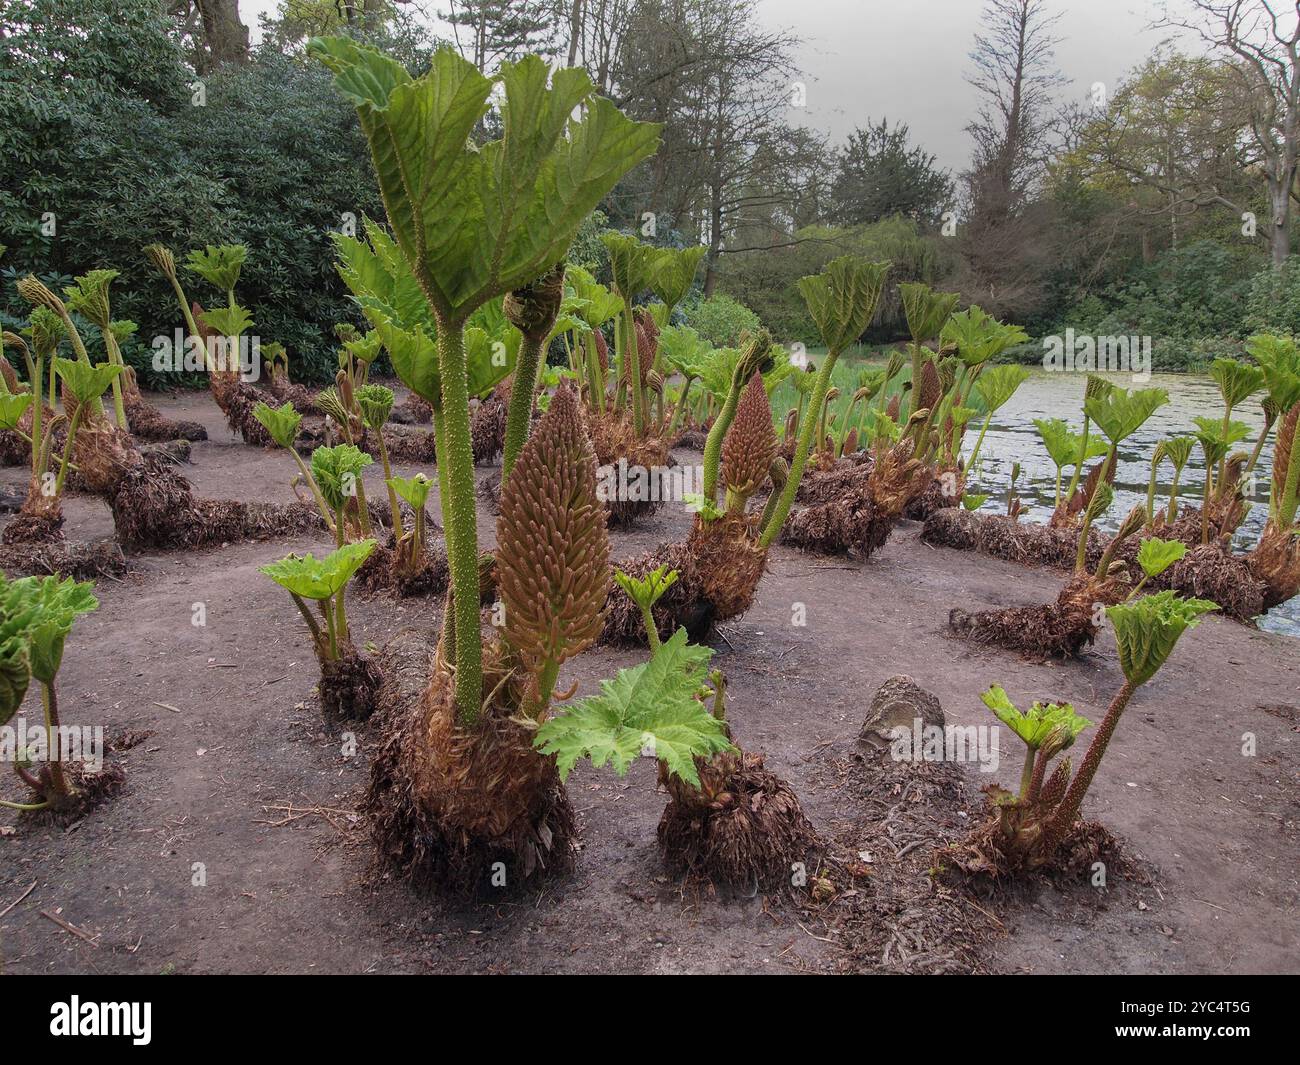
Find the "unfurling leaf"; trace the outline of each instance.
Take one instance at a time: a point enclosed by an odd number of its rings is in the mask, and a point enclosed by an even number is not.
[[[796,283],[826,346],[834,353],[839,353],[859,339],[874,317],[890,264],[886,262],[870,262],[854,256],[843,256],[828,263],[820,274],[803,277]]]
[[[1130,685],[1135,688],[1149,681],[1165,662],[1183,633],[1198,624],[1202,614],[1219,609],[1218,605],[1207,600],[1181,598],[1170,590],[1143,597],[1133,602],[1107,608],[1106,612],[1114,628],[1121,666]]]
[[[342,444],[332,447],[320,447],[313,452],[311,462],[312,473],[323,496],[330,508],[337,512],[345,506],[347,499],[356,494],[356,487],[364,469],[373,463],[372,457],[351,444]]]
[[[252,412],[257,421],[266,429],[276,444],[287,449],[293,449],[301,425],[302,417],[289,401],[274,409],[264,402],[259,400],[255,405]]]
[[[1053,737],[1054,754],[1071,745],[1082,730],[1092,724],[1090,720],[1076,713],[1071,703],[1043,703],[1035,701],[1028,711],[1022,712],[1011,701],[1005,690],[1001,686],[995,685],[980,696],[984,704],[1032,750],[1038,750],[1049,738]]]

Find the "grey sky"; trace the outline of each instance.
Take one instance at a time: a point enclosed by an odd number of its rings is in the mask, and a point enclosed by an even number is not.
[[[804,121],[841,142],[852,129],[882,115],[909,124],[915,140],[938,157],[940,165],[956,173],[969,161],[970,142],[963,130],[976,108],[964,76],[983,4],[980,0],[759,0],[761,14],[771,26],[788,29],[803,40],[797,56],[809,89]],[[1127,72],[1150,56],[1162,39],[1162,33],[1147,29],[1163,5],[1159,0],[1059,0],[1050,6],[1061,14],[1055,34],[1063,39],[1057,51],[1058,67],[1071,82],[1062,91],[1074,99],[1085,99],[1094,81],[1112,86]],[[276,10],[278,0],[240,0],[241,16],[257,36],[258,15]],[[443,0],[416,0],[427,11],[445,8]]]

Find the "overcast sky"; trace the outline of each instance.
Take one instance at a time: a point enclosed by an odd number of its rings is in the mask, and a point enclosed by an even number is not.
[[[983,6],[980,0],[759,0],[760,12],[771,26],[787,29],[803,40],[797,55],[808,90],[806,111],[795,115],[841,142],[852,129],[882,116],[909,124],[915,141],[937,156],[941,166],[956,172],[969,160],[970,142],[963,130],[976,109],[963,75],[971,68],[968,58]],[[1057,51],[1058,68],[1071,81],[1062,92],[1083,101],[1096,81],[1110,86],[1153,53],[1165,35],[1149,27],[1164,6],[1163,0],[1059,0],[1050,6],[1061,14],[1055,34],[1063,40]],[[241,17],[256,31],[259,13],[275,11],[278,0],[240,0]],[[415,0],[431,12],[446,8],[444,0]]]

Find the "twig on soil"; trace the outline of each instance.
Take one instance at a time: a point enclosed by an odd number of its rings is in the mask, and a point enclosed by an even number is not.
[[[151,704],[177,714],[183,713],[180,709],[170,704],[162,702],[155,701]]]
[[[37,881],[35,879],[20,896],[0,911],[0,918],[4,917],[31,894],[37,885]]]
[[[92,935],[47,910],[41,910],[40,914],[66,931],[76,936],[94,947],[98,947],[101,933]]]
[[[334,818],[339,817],[348,818],[355,823],[356,817],[355,811],[320,806],[302,807],[295,807],[291,801],[262,806],[265,812],[284,813],[284,817],[278,820],[254,819],[253,824],[264,824],[273,827],[281,827],[311,816],[319,816],[331,824],[336,830],[343,832],[347,830],[347,826],[339,824]]]

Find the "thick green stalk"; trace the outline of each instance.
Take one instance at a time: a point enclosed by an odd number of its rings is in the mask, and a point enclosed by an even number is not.
[[[1146,515],[1146,523],[1149,527],[1154,521],[1154,511],[1157,482],[1158,469],[1163,456],[1158,451],[1153,455],[1151,463],[1145,511]]]
[[[1085,414],[1080,449],[1071,480],[1065,496],[1067,502],[1072,499],[1078,487],[1086,460],[1090,430],[1090,418]]]
[[[673,413],[669,424],[668,433],[670,437],[676,432],[680,424],[682,416],[686,408],[686,403],[690,388],[696,378],[690,375],[686,375],[682,388],[674,407]]]
[[[396,543],[401,541],[404,531],[398,497],[393,487],[388,483],[393,477],[389,457],[383,437],[382,425],[375,430],[378,440],[378,446],[390,508],[392,526]]]
[[[295,460],[299,468],[301,476],[309,487],[329,531],[333,534],[337,535],[335,523],[330,509],[319,488],[311,471],[294,446],[287,449]]]
[[[1048,856],[1055,850],[1079,814],[1082,802],[1094,777],[1121,716],[1136,689],[1135,685],[1127,680],[1110,705],[1102,722],[1094,736],[1078,772],[1072,780],[1045,833],[1044,853]]]
[[[1182,464],[1176,464],[1166,509],[1166,522],[1172,524],[1177,516],[1177,499],[1181,476],[1184,468]]]
[[[762,532],[759,542],[761,547],[768,548],[774,542],[790,511],[805,467],[815,426],[814,418],[808,417],[800,430],[793,462],[778,502]],[[818,410],[830,388],[831,372],[839,356],[839,351],[830,351],[823,363],[816,381],[810,410]]]
[[[451,581],[456,639],[455,668],[455,692],[458,722],[463,726],[473,725],[480,714],[482,694],[482,649],[479,631],[480,589],[478,562],[474,467],[470,443],[469,399],[462,321],[439,318],[437,325],[443,411],[442,437],[437,440],[440,482],[445,468],[445,492],[440,496]]]
[[[81,418],[83,408],[79,405],[71,418],[68,429],[55,486],[55,495],[57,496],[61,493],[69,466],[70,453]]]
[[[312,616],[309,609],[301,596],[291,591],[290,595],[307,624],[312,637],[314,649],[319,653],[324,649],[321,631],[319,625]]]
[[[1279,512],[1280,524],[1278,529],[1287,530],[1294,524],[1300,499],[1298,495],[1300,491],[1300,424],[1292,438],[1289,460],[1283,494]]]
[[[1255,467],[1260,457],[1263,448],[1275,422],[1274,414],[1266,413],[1264,426],[1254,447],[1244,471],[1244,475],[1249,475]]]
[[[1203,491],[1201,514],[1201,545],[1209,544],[1209,505],[1213,490],[1213,462],[1207,461]]]
[[[544,341],[525,336],[521,343],[517,359],[507,418],[503,450],[502,483],[508,477],[519,454],[529,435],[534,394]]]
[[[590,334],[583,337],[591,409],[603,416],[605,399],[605,381],[601,371],[599,358],[594,339]]]
[[[922,353],[923,349],[921,343],[914,339],[912,343],[911,359],[912,365],[911,387],[908,398],[906,413],[908,418],[918,410],[923,360]]]
[[[1022,770],[1018,797],[1022,802],[1028,797],[1030,785],[1034,774],[1036,749],[1027,746],[1025,760]]]
[[[1086,570],[1086,559],[1089,534],[1092,521],[1089,513],[1090,506],[1084,508],[1077,552],[1075,569],[1079,574]],[[1118,444],[1112,444],[1106,459],[1106,465],[1102,472],[1098,483],[1098,487],[1109,478],[1111,470],[1117,463]],[[1066,498],[1072,498],[1072,492]]]
[[[124,405],[121,378],[122,374],[117,374],[111,382],[115,417],[119,428],[129,430]],[[111,365],[125,366],[118,344],[110,329],[105,328],[101,330]]]
[[[34,478],[38,478],[43,471],[41,460],[41,454],[44,449],[41,430],[43,413],[42,408],[43,368],[40,363],[44,360],[38,357],[34,362],[30,353],[25,353],[25,359],[34,399],[32,407],[32,470]]]
[[[966,468],[973,471],[987,431],[991,423],[993,413],[991,410],[986,417]]]
[[[719,476],[722,444],[735,416],[741,389],[736,387],[734,382],[728,390],[726,399],[708,435],[703,455],[703,481],[702,494],[709,503],[716,503],[717,485]]]
[[[624,299],[625,313],[624,321],[625,335],[625,359],[627,363],[628,383],[632,398],[634,429],[638,437],[643,435],[645,427],[645,398],[643,390],[640,360],[635,321],[631,301]]]

